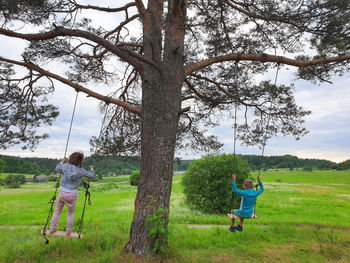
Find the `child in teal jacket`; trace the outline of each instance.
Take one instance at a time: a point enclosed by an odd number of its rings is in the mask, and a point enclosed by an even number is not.
[[[257,177],[260,187],[258,191],[253,190],[253,181],[249,179],[245,179],[244,186],[245,190],[241,190],[237,189],[236,184],[236,176],[234,173],[232,176],[232,191],[236,194],[242,197],[241,202],[240,209],[234,209],[232,214],[228,214],[231,220],[231,224],[230,231],[234,233],[236,229],[241,232],[243,231],[243,223],[245,218],[251,218],[253,214],[254,210],[254,206],[257,198],[264,190],[263,184],[261,181],[260,176]],[[235,216],[240,219],[240,224],[234,227],[235,221]]]

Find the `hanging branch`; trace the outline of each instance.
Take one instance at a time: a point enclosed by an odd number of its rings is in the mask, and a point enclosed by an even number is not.
[[[108,50],[122,59],[126,61],[135,67],[141,74],[144,73],[144,68],[142,62],[148,64],[152,66],[160,72],[159,66],[151,60],[144,57],[130,50],[123,48],[119,48],[114,45],[110,42],[89,32],[81,30],[73,29],[69,29],[61,27],[57,27],[53,30],[36,34],[24,34],[1,28],[0,29],[0,33],[7,36],[18,38],[30,41],[39,40],[47,40],[55,38],[59,36],[72,36],[81,37],[91,41],[99,44]]]
[[[131,112],[139,114],[141,113],[141,109],[131,105],[123,101],[118,100],[113,98],[102,95],[84,87],[80,85],[58,75],[45,70],[36,65],[31,63],[21,62],[0,57],[0,61],[4,61],[5,62],[22,66],[40,73],[41,74],[55,79],[75,89],[83,92],[94,98],[110,103],[115,104],[122,107]]]
[[[238,61],[236,60],[263,62],[261,63],[272,62],[303,68],[320,65],[327,64],[334,62],[341,62],[345,61],[350,60],[350,54],[342,55],[334,57],[327,58],[321,59],[307,60],[302,60],[292,59],[281,56],[272,55],[266,54],[226,54],[228,55],[219,56],[206,59],[190,64],[185,67],[185,75],[187,76],[198,70],[205,68],[209,66],[217,63],[221,63],[227,61]]]

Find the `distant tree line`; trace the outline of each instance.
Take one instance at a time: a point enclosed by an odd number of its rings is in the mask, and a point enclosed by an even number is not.
[[[2,172],[7,173],[15,173],[32,174],[36,175],[41,174],[46,174],[49,170],[47,165],[42,163],[39,164],[32,160],[35,159],[40,159],[44,161],[47,158],[24,158],[1,155],[0,158],[4,163],[4,168],[3,166]]]
[[[276,156],[265,156],[263,157],[255,155],[240,155],[240,157],[248,162],[252,170],[256,170],[261,169],[261,170],[281,168],[290,168],[288,169],[301,168],[310,167],[314,169],[320,169],[318,170],[329,169],[337,169],[337,163],[331,161],[319,159],[305,159],[299,158],[295,156],[290,155]]]
[[[350,159],[345,161],[344,161],[338,164],[337,169],[340,170],[345,170],[350,169]]]
[[[86,170],[91,165],[93,165],[96,173],[104,175],[112,174],[119,175],[129,175],[134,171],[140,169],[139,159],[138,158],[118,156],[119,157],[108,156],[104,157],[86,157],[84,161],[83,166]]]
[[[350,169],[350,160],[344,161],[338,164],[332,161],[317,159],[302,159],[292,155],[274,156],[266,156],[262,157],[257,155],[239,155],[240,158],[247,161],[252,170],[262,169],[261,170],[281,168],[287,168],[292,169],[296,168],[317,169],[336,169],[341,170]],[[42,174],[49,175],[53,173],[59,159],[45,158],[24,158],[2,155],[0,155],[0,172],[9,173],[15,173],[32,174],[37,175]],[[88,169],[89,165],[93,164],[95,169],[96,173],[104,176],[113,174],[114,175],[127,175],[136,170],[140,170],[139,158],[135,158],[119,156],[117,157],[108,156],[99,158],[91,157],[86,157],[84,161],[84,168]],[[176,159],[174,162],[174,171],[183,171],[187,170],[189,163],[194,160],[186,160]]]
[[[0,155],[0,172],[9,173],[21,173],[38,175],[41,174],[49,175],[53,173],[57,164],[61,160],[50,158],[24,158],[2,155]],[[133,171],[141,169],[140,168],[139,158],[125,157],[121,156],[117,157],[108,156],[104,157],[86,157],[84,161],[83,166],[87,170],[91,164],[94,165],[95,170],[97,174],[107,175],[109,174],[122,175],[126,175],[131,174]],[[188,165],[191,160],[176,160],[174,163],[174,170],[178,171],[182,171],[187,169]]]

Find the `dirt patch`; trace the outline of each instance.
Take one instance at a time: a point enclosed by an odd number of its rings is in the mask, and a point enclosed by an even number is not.
[[[40,229],[43,227],[41,226],[36,225],[30,226],[20,225],[16,226],[6,225],[0,225],[0,229],[13,229],[20,228],[35,229]]]
[[[187,225],[188,228],[206,229],[210,229],[218,227],[221,228],[229,228],[229,225],[197,225],[193,224],[191,225]]]
[[[232,262],[239,263],[243,261],[240,261],[234,258],[233,255],[223,254],[218,255],[216,258],[215,258],[213,262],[215,263]]]
[[[334,188],[330,187],[326,187],[310,186],[306,186],[308,187],[299,188],[299,191],[303,194],[315,196],[315,195],[317,196],[331,194],[334,190]]]
[[[314,228],[327,229],[331,229],[346,230],[350,231],[350,228],[348,227],[336,225],[328,225],[316,223],[317,224],[307,224],[295,223],[296,226],[304,229],[309,228]]]

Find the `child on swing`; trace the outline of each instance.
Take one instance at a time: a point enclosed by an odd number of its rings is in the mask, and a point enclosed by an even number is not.
[[[81,177],[88,177],[93,178],[95,174],[92,165],[90,167],[90,172],[81,167],[83,162],[84,157],[83,153],[79,152],[74,152],[69,156],[68,163],[64,163],[67,161],[67,158],[63,158],[61,162],[57,165],[55,171],[62,174],[62,178],[61,183],[60,190],[55,207],[55,211],[53,215],[50,227],[50,234],[56,233],[59,218],[65,204],[67,207],[67,211],[66,234],[68,237],[71,233],[73,228],[74,215],[76,203],[78,196],[78,189],[81,183]]]
[[[247,178],[244,182],[244,186],[245,190],[241,190],[237,189],[236,184],[236,175],[232,173],[232,191],[236,194],[242,197],[241,202],[240,209],[234,209],[231,214],[226,214],[231,220],[231,224],[230,231],[233,232],[238,231],[243,232],[243,223],[245,218],[251,218],[253,214],[254,210],[254,206],[257,198],[264,190],[263,184],[261,181],[260,176],[257,177],[257,181],[259,182],[260,188],[258,191],[253,190],[253,181]],[[240,222],[236,227],[235,225],[235,218],[239,218]]]

